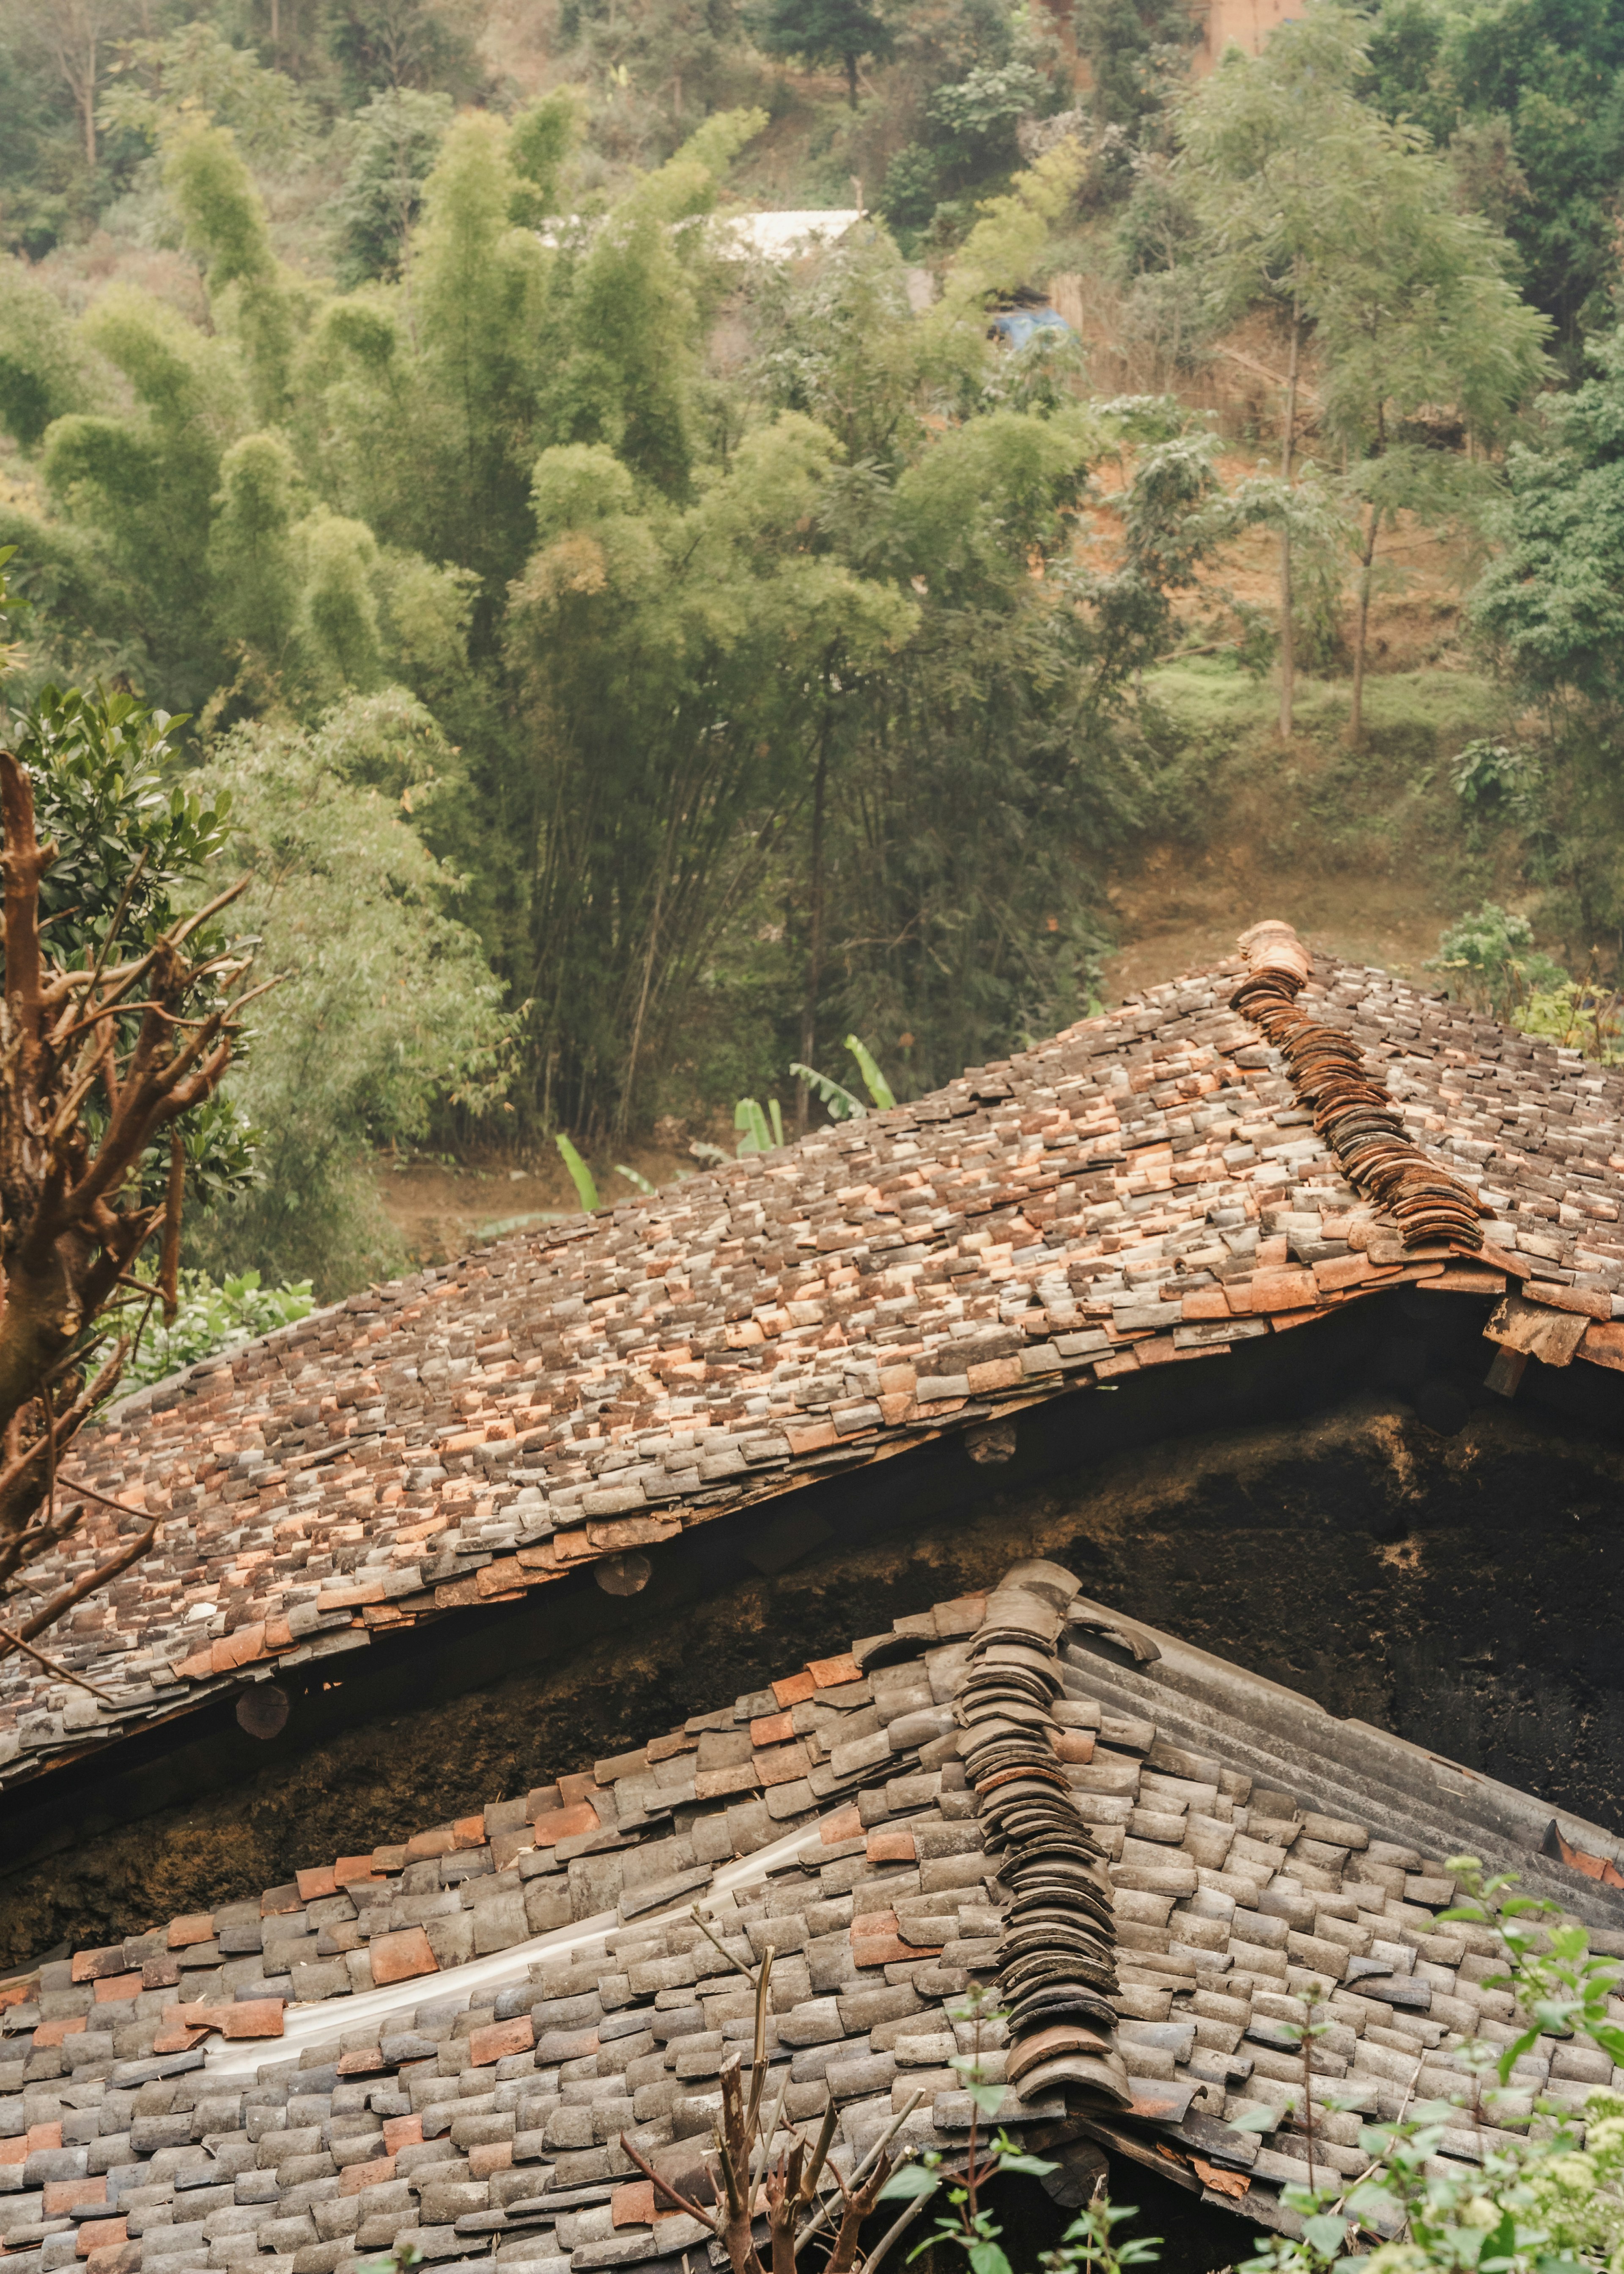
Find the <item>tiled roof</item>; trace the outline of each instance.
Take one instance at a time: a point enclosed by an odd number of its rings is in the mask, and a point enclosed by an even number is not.
[[[1158,989],[928,1097],[366,1294],[127,1401],[85,1447],[78,1475],[127,1506],[166,1517],[159,1547],[56,1633],[52,1646],[103,1696],[57,1682],[14,1656],[0,1663],[0,1781],[17,1781],[241,1684],[457,1608],[502,1601],[827,1475],[1059,1392],[1226,1354],[1234,1343],[1295,1329],[1397,1284],[1506,1298],[1488,1330],[1505,1348],[1494,1385],[1510,1389],[1527,1357],[1624,1367],[1624,1083],[1620,1075],[1369,970],[1328,961],[1297,992],[1306,955],[1283,926],[1259,926],[1231,961]],[[120,1519],[94,1503],[61,1577],[105,1555]]]
[[[17,2274],[88,2260],[90,2274],[182,2274],[206,2267],[332,2274],[410,2235],[432,2263],[546,2263],[547,2274],[695,2257],[708,2245],[695,2222],[662,2213],[623,2143],[690,2193],[717,2106],[721,2064],[752,2035],[756,1976],[771,1948],[767,2093],[782,2136],[837,2112],[835,2160],[846,2173],[880,2141],[962,2152],[971,2110],[951,2059],[968,2036],[950,2008],[981,1983],[1008,2014],[983,2038],[1004,2122],[1056,2155],[1103,2143],[1263,2225],[1289,2225],[1278,2191],[1305,2174],[1302,2056],[1290,2034],[1311,1984],[1325,1999],[1309,2080],[1319,2163],[1357,2172],[1358,2113],[1391,2118],[1416,2099],[1471,2097],[1462,2040],[1515,2036],[1487,1936],[1435,1918],[1454,1893],[1442,1858],[1467,1849],[1591,1920],[1618,1923],[1618,1841],[1516,1794],[1114,1615],[1052,1563],[1024,1562],[986,1594],[942,1605],[578,1776],[394,1847],[315,1866],[288,1886],[43,1968],[0,1995],[0,2240]],[[1590,2086],[1619,2080],[1603,2054],[1548,2036],[1518,2061],[1513,2087],[1582,2107]],[[1496,2127],[1527,2121],[1526,2097],[1444,2135],[1443,2153],[1470,2162]],[[1262,2136],[1235,2123],[1249,2107],[1266,2114]],[[1604,1923],[1595,1946],[1624,1953]]]

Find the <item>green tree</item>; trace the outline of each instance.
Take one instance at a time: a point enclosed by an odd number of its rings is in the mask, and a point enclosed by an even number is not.
[[[883,17],[859,0],[767,0],[757,19],[757,38],[770,54],[798,57],[809,64],[837,63],[846,74],[850,108],[857,109],[860,64],[865,57],[883,57],[891,50],[892,33]]]
[[[310,108],[297,85],[282,70],[261,66],[253,50],[233,45],[211,21],[199,18],[161,37],[127,41],[109,74],[97,111],[102,132],[132,133],[159,147],[189,125],[227,128],[251,162],[282,161],[297,154],[311,131]]]
[[[137,1517],[108,1554],[104,1539],[68,1585],[45,1596],[26,1574],[81,1525],[84,1502],[57,1494],[57,1470],[79,1433],[119,1382],[130,1344],[103,1339],[122,1287],[154,1235],[162,1245],[151,1294],[173,1317],[184,1204],[241,1183],[247,1166],[247,1134],[215,1095],[241,1046],[252,952],[227,937],[220,918],[237,893],[229,885],[184,919],[177,904],[208,874],[224,843],[225,810],[176,782],[165,718],[120,697],[49,689],[15,722],[15,749],[0,752],[0,826],[4,832],[4,973],[8,1050],[0,1097],[0,1186],[4,1301],[0,1310],[0,1414],[7,1451],[0,1487],[0,1658],[21,1650],[58,1672],[34,1641],[78,1601],[138,1561],[156,1535]],[[0,572],[0,619],[11,613],[4,576]],[[15,659],[10,641],[0,651],[0,674]]]
[[[1520,254],[1523,289],[1553,322],[1571,378],[1583,377],[1583,337],[1613,324],[1620,273],[1613,203],[1624,160],[1624,20],[1602,0],[1478,0],[1459,8],[1440,0],[1385,0],[1371,28],[1372,97],[1389,117],[1410,119],[1457,156],[1464,185],[1493,193],[1491,216],[1505,228]],[[1482,158],[1498,144],[1504,154],[1485,172]]]
[[[500,1097],[508,1021],[478,943],[455,913],[462,880],[425,850],[407,815],[455,790],[455,759],[426,712],[402,692],[345,699],[311,730],[244,725],[223,738],[200,779],[206,793],[230,802],[232,853],[251,876],[242,916],[263,939],[262,959],[287,976],[256,1016],[253,1055],[226,1093],[264,1133],[253,1185],[226,1197],[188,1226],[187,1255],[218,1277],[255,1268],[267,1278],[309,1277],[324,1300],[360,1283],[395,1261],[393,1240],[364,1168],[373,1146],[423,1136],[434,1107],[448,1095],[485,1106]]]
[[[1416,129],[1388,124],[1359,100],[1355,89],[1364,66],[1361,26],[1327,6],[1282,27],[1256,60],[1233,50],[1184,106],[1178,178],[1202,233],[1194,255],[1206,267],[1215,314],[1262,305],[1280,319],[1286,348],[1281,481],[1289,489],[1296,464],[1299,369],[1304,343],[1312,335],[1324,372],[1322,418],[1353,463],[1352,488],[1364,505],[1351,734],[1359,736],[1365,629],[1377,534],[1401,509],[1442,510],[1461,488],[1458,471],[1401,444],[1403,425],[1428,406],[1448,406],[1471,433],[1496,434],[1537,380],[1544,325],[1507,280],[1507,247],[1481,219],[1457,210],[1451,174]],[[1281,521],[1281,734],[1292,732],[1295,666],[1292,608],[1292,525]]]
[[[447,95],[405,87],[393,87],[372,93],[366,107],[348,124],[349,158],[343,188],[332,213],[340,282],[346,290],[374,278],[395,277],[421,210],[423,184],[433,168],[451,122],[454,109]]]
[[[206,258],[211,312],[240,335],[256,416],[266,423],[282,418],[288,405],[296,318],[288,281],[273,252],[264,208],[233,136],[227,129],[187,124],[173,135],[165,151],[164,180],[180,214],[188,244]]]
[[[41,440],[40,466],[47,491],[65,521],[86,533],[102,571],[129,594],[133,627],[146,657],[143,676],[174,701],[199,710],[220,675],[221,657],[210,632],[207,538],[224,446],[248,424],[246,389],[241,359],[226,339],[204,335],[171,308],[126,288],[112,288],[94,305],[79,326],[79,340],[126,382],[132,405],[120,414],[75,410],[54,420]]]
[[[1500,548],[1470,599],[1470,617],[1496,653],[1513,703],[1534,722],[1514,753],[1516,791],[1505,813],[1530,845],[1536,877],[1552,891],[1548,918],[1584,939],[1624,938],[1624,809],[1619,792],[1624,736],[1624,340],[1616,330],[1591,348],[1593,374],[1571,393],[1542,396],[1537,435],[1507,452],[1507,493],[1491,524]]]
[[[1185,72],[1191,49],[1200,35],[1199,20],[1180,0],[1076,0],[1074,21],[1079,54],[1087,60],[1090,78],[1089,107],[1099,127],[1121,129],[1137,141],[1166,109],[1169,95]]]

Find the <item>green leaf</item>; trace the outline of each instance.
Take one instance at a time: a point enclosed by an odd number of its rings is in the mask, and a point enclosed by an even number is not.
[[[1056,2164],[1041,2157],[1014,2151],[1002,2151],[999,2157],[999,2171],[1005,2172],[1013,2172],[1041,2178],[1059,2168]]]
[[[846,1039],[846,1048],[855,1058],[874,1105],[881,1111],[896,1105],[895,1096],[874,1058],[862,1041],[854,1035],[849,1035]]]
[[[1329,2214],[1321,2214],[1307,2218],[1304,2224],[1304,2235],[1313,2249],[1321,2256],[1328,2259],[1336,2257],[1342,2250],[1346,2240],[1347,2222],[1343,2218]]]
[[[1275,2129],[1279,2121],[1278,2114],[1273,2108],[1264,2104],[1255,2104],[1236,2115],[1226,2116],[1225,2121],[1231,2128],[1262,2134]]]
[[[836,1081],[798,1061],[791,1061],[788,1070],[815,1092],[835,1119],[866,1118],[868,1109],[856,1096]]]
[[[596,1209],[600,1204],[597,1186],[589,1168],[568,1136],[560,1132],[555,1136],[555,1143],[572,1180],[582,1209],[589,1211]]]
[[[966,2080],[966,2089],[977,2110],[985,2116],[995,2116],[1004,2103],[1006,2088],[1001,2083],[979,2082]]]
[[[1000,2245],[989,2240],[982,2240],[970,2244],[967,2254],[973,2274],[1011,2274],[1009,2262]]]
[[[771,1149],[771,1141],[766,1120],[760,1106],[755,1099],[748,1097],[739,1100],[735,1109],[733,1127],[744,1133],[736,1148],[739,1156],[762,1153]]]
[[[779,1102],[776,1097],[769,1101],[769,1110],[773,1134],[774,1147],[781,1148],[785,1143],[784,1124]]]
[[[920,2201],[928,2198],[936,2191],[941,2182],[937,2175],[919,2163],[906,2163],[900,2165],[889,2178],[879,2192],[876,2201]]]
[[[646,1195],[653,1195],[658,1189],[652,1182],[639,1171],[625,1164],[616,1163],[614,1167],[616,1173],[627,1178],[638,1192]]]

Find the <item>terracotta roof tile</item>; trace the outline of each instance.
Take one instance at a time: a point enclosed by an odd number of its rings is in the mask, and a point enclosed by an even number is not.
[[[606,1585],[636,1584],[610,1561],[824,1475],[1078,1386],[1227,1355],[1233,1343],[1296,1328],[1398,1284],[1511,1294],[1553,1321],[1543,1340],[1514,1308],[1489,1329],[1507,1355],[1624,1366],[1612,1314],[1624,1306],[1624,1077],[1376,972],[1324,960],[1299,986],[1307,954],[1283,927],[1259,927],[1246,953],[1141,997],[925,1098],[364,1295],[128,1400],[84,1446],[79,1474],[124,1505],[164,1517],[162,1543],[109,1593],[111,1617],[67,1632],[62,1650],[113,1702],[62,1685],[13,1655],[0,1665],[0,1778],[11,1783],[282,1667],[294,1668],[450,1609],[515,1599],[581,1565],[601,1564]],[[94,1506],[45,1585],[104,1551],[119,1519]],[[1593,1321],[1569,1347],[1553,1304]]]

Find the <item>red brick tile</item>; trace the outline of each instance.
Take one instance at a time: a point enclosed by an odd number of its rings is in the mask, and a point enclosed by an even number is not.
[[[511,2055],[529,2051],[536,2042],[531,2017],[527,2014],[508,2021],[492,2023],[470,2031],[469,2042],[471,2066],[477,2067],[492,2065]]]
[[[860,1969],[906,1962],[941,1954],[938,1949],[927,1949],[906,1943],[894,1934],[853,1939],[851,1946],[854,1963]]]
[[[284,2032],[284,2001],[280,1998],[236,2001],[219,2008],[217,2023],[227,2040],[259,2039],[282,2037]]]
[[[138,1970],[134,1972],[101,1977],[95,1980],[94,1994],[96,2002],[121,2001],[137,1996],[143,1987],[142,1974]]]
[[[107,2182],[104,2174],[58,2181],[48,2181],[43,2187],[42,2216],[48,2219],[64,2217],[79,2204],[105,2203],[107,2199]]]
[[[263,1622],[238,1629],[212,1642],[210,1650],[211,1671],[216,1675],[229,1672],[241,1666],[253,1661],[264,1654],[265,1630]]]
[[[392,2160],[402,2147],[423,2143],[423,2120],[421,2115],[389,2117],[384,2120],[382,2136],[387,2157]]]
[[[850,1652],[838,1656],[817,1661],[809,1661],[808,1668],[817,1689],[838,1687],[860,1679],[861,1671]]]
[[[1312,1275],[1318,1287],[1326,1291],[1341,1289],[1357,1284],[1372,1276],[1372,1268],[1364,1254],[1351,1254],[1344,1256],[1322,1259],[1312,1266]]]
[[[780,1708],[786,1708],[811,1698],[817,1685],[811,1672],[803,1672],[771,1683],[771,1686]]]
[[[76,2255],[87,2258],[94,2252],[122,2248],[128,2241],[127,2219],[121,2218],[112,2219],[84,2222],[79,2226],[76,2243]]]
[[[1254,1314],[1270,1314],[1314,1305],[1318,1298],[1317,1284],[1312,1270],[1265,1272],[1260,1269],[1254,1273],[1252,1286],[1252,1308]]]
[[[794,1735],[792,1713],[786,1711],[776,1714],[759,1717],[749,1723],[749,1732],[752,1746],[758,1748],[778,1744],[789,1741]]]
[[[583,1836],[599,1829],[599,1819],[592,1808],[584,1803],[553,1811],[537,1819],[534,1827],[536,1846],[554,1847],[559,1841]]]
[[[75,1952],[71,1961],[71,1979],[76,1984],[124,1972],[124,1948],[122,1943],[103,1948]]]
[[[370,2187],[386,2183],[395,2178],[395,2165],[393,2154],[387,2154],[341,2167],[339,2173],[339,2193],[341,2196],[360,2193]]]
[[[438,1971],[438,1962],[422,1927],[413,1926],[373,1938],[369,1946],[374,1984],[380,1987]]]
[[[296,1871],[296,1880],[302,1902],[306,1903],[335,1895],[338,1891],[338,1882],[332,1866],[321,1866]]]
[[[918,1856],[914,1833],[903,1827],[891,1828],[876,1828],[868,1832],[866,1852],[868,1860],[873,1863],[913,1862]]]
[[[507,2140],[472,2145],[469,2151],[470,2176],[472,2180],[486,2180],[497,2171],[511,2167],[514,2160],[513,2142]]]
[[[84,2015],[45,2020],[38,2024],[34,2033],[33,2044],[35,2049],[59,2047],[66,2036],[83,2032],[86,2026]]]
[[[863,1829],[857,1805],[851,1803],[834,1811],[821,1821],[819,1828],[820,1840],[824,1844],[838,1844],[860,1835]]]
[[[701,1801],[724,1798],[737,1793],[753,1790],[760,1781],[753,1763],[743,1763],[706,1771],[695,1771],[695,1784],[696,1798]]]
[[[167,1940],[169,1948],[172,1950],[193,1946],[214,1939],[214,1921],[212,1914],[197,1914],[184,1916],[172,1920],[169,1926]]]
[[[1080,1765],[1093,1761],[1095,1742],[1094,1732],[1066,1728],[1055,1731],[1052,1741],[1054,1751],[1058,1759],[1064,1762]]]
[[[799,1456],[825,1449],[838,1442],[838,1434],[831,1421],[799,1427],[786,1425],[785,1433],[792,1455]]]
[[[651,2181],[642,2180],[622,2185],[615,2188],[610,2198],[612,2224],[614,2228],[653,2226],[655,2213],[655,2190]]]

